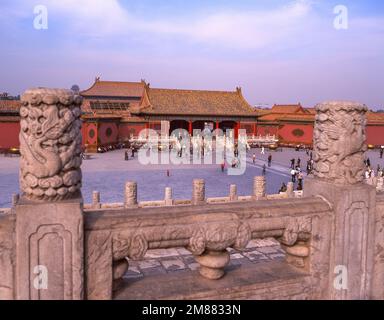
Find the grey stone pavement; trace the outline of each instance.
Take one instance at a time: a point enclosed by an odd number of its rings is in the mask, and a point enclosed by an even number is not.
[[[143,260],[139,261],[135,261],[129,260],[129,268],[124,277],[126,279],[136,279],[145,276],[150,276],[169,273],[194,271],[198,269],[199,265],[189,251],[183,248],[175,248],[173,249],[163,249],[149,250]],[[265,239],[261,240],[252,240],[244,250],[228,249],[231,259],[225,270],[229,270],[245,265],[284,259],[285,255],[278,242],[273,239]]]
[[[82,191],[86,203],[90,203],[93,190],[101,192],[101,202],[123,202],[123,193],[125,182],[132,180],[138,182],[138,195],[139,201],[160,200],[164,198],[164,187],[172,187],[174,199],[190,199],[192,194],[192,180],[196,178],[203,178],[206,182],[206,197],[213,197],[228,196],[230,184],[238,185],[238,195],[252,195],[253,176],[262,175],[262,167],[266,162],[269,153],[268,151],[262,156],[259,149],[253,149],[248,152],[247,159],[247,167],[245,173],[239,176],[231,176],[222,172],[219,164],[208,165],[150,165],[146,166],[139,163],[137,159],[124,161],[124,150],[119,150],[103,154],[94,154],[90,160],[84,160],[82,165],[83,177],[83,186]],[[308,157],[304,151],[297,151],[290,149],[283,149],[283,151],[275,151],[271,152],[273,158],[272,167],[267,169],[267,194],[277,194],[282,182],[290,181],[289,167],[291,158],[301,158],[302,168],[305,169],[306,162]],[[11,197],[13,193],[19,193],[18,181],[19,157],[6,157],[0,156],[0,208],[11,207]],[[379,159],[379,151],[369,151],[368,155],[374,168],[379,164],[384,167],[384,159]],[[257,158],[256,164],[252,164],[252,156],[254,152]],[[170,178],[166,174],[166,170],[170,170]]]

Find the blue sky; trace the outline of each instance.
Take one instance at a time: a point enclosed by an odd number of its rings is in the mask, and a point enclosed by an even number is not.
[[[138,81],[145,78],[154,87],[232,90],[237,86],[242,86],[245,97],[252,104],[301,103],[308,107],[325,100],[353,100],[365,103],[372,108],[384,108],[384,1],[358,0],[300,0],[296,1],[268,0],[216,0],[212,1],[150,0],[131,1],[127,0],[2,0],[0,6],[0,34],[2,41],[0,53],[0,90],[17,94],[33,86],[68,87],[76,83],[83,89],[90,87],[96,75],[105,80]],[[33,10],[35,5],[45,5],[48,10],[48,30],[35,30],[33,24],[35,17]],[[348,7],[348,30],[338,30],[333,27],[336,15],[332,12],[337,4]]]

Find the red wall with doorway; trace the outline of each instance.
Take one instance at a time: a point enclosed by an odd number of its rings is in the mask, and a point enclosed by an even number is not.
[[[19,147],[19,138],[20,126],[19,122],[0,122],[0,148],[4,148]]]
[[[118,142],[118,138],[119,134],[118,126],[116,123],[110,122],[104,122],[106,123],[101,123],[99,124],[98,135],[100,145],[104,145],[116,143]]]

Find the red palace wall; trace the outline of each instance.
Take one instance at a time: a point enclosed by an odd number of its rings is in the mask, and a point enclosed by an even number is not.
[[[126,138],[130,138],[131,134],[135,135],[133,136],[138,136],[141,130],[145,129],[146,128],[146,124],[144,123],[121,123],[119,126],[119,138],[123,140]]]
[[[18,147],[19,145],[19,137],[20,127],[19,122],[0,122],[0,148],[5,148]]]
[[[368,125],[366,129],[367,140],[367,144],[376,145],[384,145],[384,126],[382,125]]]
[[[257,135],[265,136],[268,135],[277,135],[278,133],[278,126],[270,125],[262,125],[258,124],[257,127]]]
[[[312,144],[313,136],[313,126],[309,124],[308,125],[290,124],[283,124],[285,125],[281,125],[278,131],[278,135],[280,140],[286,142],[295,143]],[[296,130],[296,135],[295,133]]]
[[[107,122],[105,123],[101,123],[99,124],[98,133],[99,145],[104,145],[116,143],[118,142],[119,132],[117,123],[111,123]]]
[[[248,136],[251,135],[256,135],[257,131],[257,125],[256,123],[248,122],[241,122],[240,125],[240,129],[245,129]]]

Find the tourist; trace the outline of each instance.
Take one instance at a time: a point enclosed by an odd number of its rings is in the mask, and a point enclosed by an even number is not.
[[[300,167],[301,167],[301,160],[299,157],[297,161],[297,166]]]
[[[127,161],[129,160],[128,150],[126,150],[124,154],[124,158],[126,162]]]
[[[314,159],[313,158],[313,154],[311,150],[309,157],[310,155],[310,160]]]
[[[170,177],[170,171],[169,168],[166,172],[167,177]]]
[[[380,159],[384,158],[383,157],[384,150],[384,146],[381,146],[380,151]]]
[[[265,148],[263,145],[261,149],[261,154],[264,155],[265,153]]]
[[[295,167],[295,159],[293,159],[295,158],[291,159],[291,169],[294,169]]]
[[[256,155],[254,152],[253,157],[253,164],[257,163],[256,162]]]
[[[131,148],[131,157],[134,158],[135,154],[135,149],[133,148]]]
[[[263,167],[263,171],[262,172],[263,176],[266,175],[266,166],[264,163]]]
[[[302,185],[303,177],[303,176],[302,172],[299,172],[297,176],[299,186],[300,185]]]
[[[268,167],[271,167],[272,160],[272,156],[273,155],[269,154],[268,159]]]
[[[225,162],[224,160],[221,164],[221,171],[224,172],[225,170]]]
[[[307,176],[308,175],[310,174],[312,169],[311,163],[310,159],[308,162],[307,160],[307,168],[306,166],[307,170],[306,168],[307,172]]]
[[[239,162],[237,158],[235,156],[232,161],[232,168],[236,168],[238,166],[238,162]]]
[[[369,158],[367,158],[366,163],[367,167],[371,167],[371,163]]]
[[[291,173],[291,180],[294,184],[296,181],[296,175],[297,173],[295,169],[293,167],[290,173]]]
[[[287,187],[285,183],[283,181],[281,188],[280,187],[279,193],[287,192]]]

